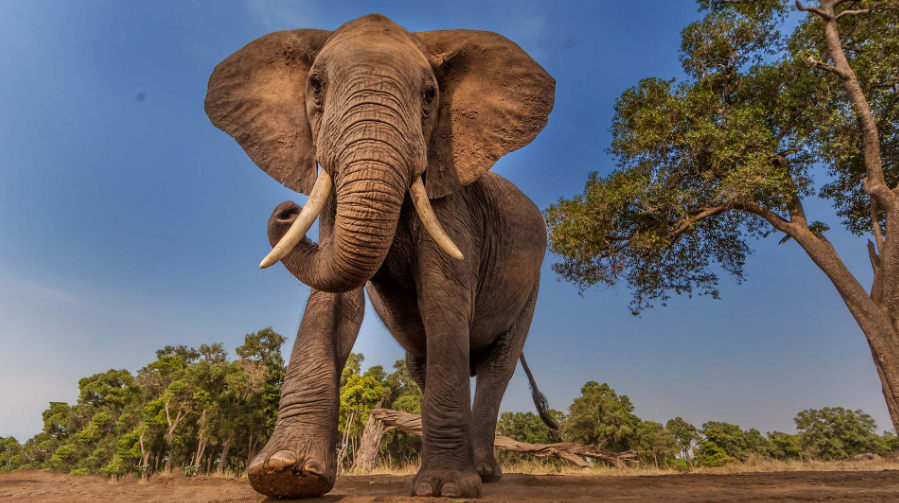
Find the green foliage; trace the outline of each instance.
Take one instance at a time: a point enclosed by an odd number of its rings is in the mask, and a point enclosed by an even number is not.
[[[68,461],[72,456],[74,449],[69,445],[63,445],[58,448],[54,454],[54,458],[61,461]]]
[[[117,409],[123,408],[139,390],[135,385],[132,375],[126,370],[110,370],[104,373],[81,379],[78,384],[79,388],[79,403],[96,407],[109,407]]]
[[[0,473],[27,467],[76,474],[104,474],[108,476],[135,473],[149,474],[170,459],[175,466],[193,466],[196,472],[214,470],[224,443],[230,442],[224,468],[239,472],[268,437],[277,415],[277,402],[284,373],[280,347],[286,339],[268,329],[246,336],[245,344],[236,350],[241,359],[229,361],[222,344],[201,345],[198,349],[181,346],[168,346],[156,353],[156,360],[139,370],[136,377],[126,370],[111,370],[79,380],[79,401],[74,405],[53,401],[43,415],[43,431],[21,446],[13,439],[0,439]],[[200,445],[209,446],[206,452],[217,451],[213,462],[207,457],[192,463]]]
[[[673,461],[676,456],[680,451],[677,439],[674,436],[665,426],[660,423],[652,421],[642,421],[638,426],[635,433],[636,440],[634,447],[643,462],[651,462],[657,466],[661,466],[668,461]]]
[[[896,452],[899,448],[899,437],[893,432],[885,431],[882,436],[884,449],[885,454],[891,454]]]
[[[348,441],[347,465],[351,465],[354,454],[354,447],[362,433],[372,409],[379,405],[384,408],[420,414],[423,394],[408,372],[405,361],[401,360],[395,362],[392,373],[387,374],[383,367],[378,365],[373,366],[363,373],[361,369],[364,358],[362,354],[351,353],[341,375],[340,384],[340,431]],[[390,431],[383,436],[380,453],[389,462],[394,461],[401,462],[410,461],[419,455],[421,448],[421,438],[398,431]]]
[[[718,297],[719,271],[742,283],[745,262],[751,253],[749,241],[773,233],[772,221],[802,214],[802,199],[816,194],[811,171],[821,165],[830,173],[819,194],[831,200],[847,229],[858,234],[872,230],[869,206],[861,181],[865,174],[858,123],[840,82],[832,74],[809,65],[809,56],[825,61],[823,25],[816,15],[806,16],[792,34],[784,31],[786,16],[793,3],[779,0],[743,2],[700,0],[703,18],[682,30],[681,61],[688,78],[684,82],[647,77],[623,93],[616,101],[609,152],[616,158],[617,169],[606,177],[591,172],[582,195],[561,199],[545,211],[552,251],[562,258],[552,267],[561,277],[582,289],[626,283],[635,295],[630,310],[635,314],[658,303],[665,304],[672,294]],[[885,178],[891,188],[899,182],[899,104],[896,99],[899,80],[899,3],[876,1],[877,7],[869,16],[850,16],[840,21],[847,54],[862,83],[881,131]],[[812,222],[808,228],[819,236],[829,228],[826,223]],[[873,0],[852,2],[852,9],[874,6]]]
[[[677,417],[668,421],[666,426],[674,438],[679,448],[685,452],[691,449],[694,442],[698,440],[699,434],[697,428],[680,417]]]
[[[696,454],[697,461],[706,466],[720,466],[735,461],[746,461],[751,455],[768,456],[770,441],[756,429],[742,430],[739,426],[724,422],[711,421],[704,424],[701,433],[705,440],[701,442]]]
[[[802,411],[794,418],[802,448],[811,455],[823,460],[844,459],[863,453],[888,454],[885,438],[876,435],[876,423],[872,417],[860,410],[853,411],[839,407],[832,408],[826,407],[821,409],[809,409]]]
[[[614,451],[622,451],[631,449],[635,441],[636,430],[641,421],[633,412],[634,408],[627,396],[618,394],[607,384],[600,384],[594,381],[590,381],[581,388],[582,396],[576,399],[569,409],[569,414],[564,433],[567,440],[584,444],[601,446]]]
[[[15,438],[0,438],[0,474],[25,469],[119,476],[131,473],[148,476],[170,465],[191,477],[215,470],[224,455],[222,470],[239,474],[268,438],[277,414],[277,397],[284,374],[279,345],[286,340],[268,329],[246,336],[246,344],[236,349],[239,359],[230,361],[220,344],[204,345],[198,350],[178,345],[157,352],[157,359],[140,370],[135,378],[128,371],[112,370],[79,380],[79,401],[74,405],[53,401],[43,415],[44,429],[21,446]],[[875,423],[866,413],[838,408],[802,411],[796,418],[798,435],[774,432],[765,437],[753,428],[745,431],[732,423],[706,422],[701,431],[678,416],[664,424],[639,419],[628,396],[618,394],[608,384],[587,382],[566,413],[550,411],[561,430],[549,430],[534,412],[502,412],[497,423],[497,434],[534,445],[570,442],[598,445],[613,451],[636,450],[642,463],[690,471],[692,453],[699,464],[712,467],[760,456],[781,459],[842,459],[864,452],[886,454],[895,450],[899,444],[894,434],[875,435]],[[389,374],[379,365],[362,372],[363,354],[351,354],[341,378],[341,428],[346,443],[338,446],[345,453],[344,466],[350,466],[367,418],[374,406],[420,414],[423,395],[401,359]],[[415,462],[421,453],[421,438],[393,430],[384,435],[379,454],[388,465]],[[499,451],[498,460],[507,461],[527,458],[525,454]]]
[[[502,412],[497,422],[496,434],[509,437],[517,441],[535,444],[546,444],[563,442],[560,432],[549,429],[543,422],[538,415],[532,412]],[[551,409],[550,414],[560,425],[566,423],[566,416],[561,412]]]
[[[14,437],[0,437],[0,474],[4,473],[8,473],[19,469],[25,465],[25,460],[22,454],[22,447]]]
[[[769,445],[769,454],[772,458],[779,459],[803,459],[803,454],[802,443],[799,435],[783,433],[777,431],[768,433]]]
[[[537,414],[530,412],[502,412],[497,420],[496,435],[505,436],[517,441],[534,444],[548,444],[562,442],[562,436],[559,431],[555,431],[548,428]],[[497,450],[495,454],[499,462],[506,462],[529,459],[531,457],[526,454]],[[559,425],[565,425],[566,415],[554,409],[549,412]]]
[[[341,408],[340,431],[344,432],[345,428],[349,427],[351,436],[360,436],[371,410],[386,400],[392,392],[387,385],[382,366],[373,366],[363,374],[353,373],[349,375],[340,391]],[[348,419],[353,420],[347,425]],[[358,361],[362,361],[361,354]]]

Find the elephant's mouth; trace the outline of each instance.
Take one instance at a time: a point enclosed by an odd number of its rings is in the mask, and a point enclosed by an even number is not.
[[[272,250],[260,263],[260,268],[265,269],[280,261],[298,245],[322,211],[330,195],[334,183],[326,170],[322,169],[311,191],[307,204],[295,220],[289,229]],[[463,260],[463,254],[443,229],[436,217],[432,208],[421,177],[418,177],[412,184],[409,190],[413,203],[425,229],[443,251],[457,260]]]

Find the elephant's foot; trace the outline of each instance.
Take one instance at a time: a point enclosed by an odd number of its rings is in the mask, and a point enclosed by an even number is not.
[[[321,496],[333,488],[336,477],[336,461],[330,432],[321,432],[302,425],[279,424],[261,453],[253,459],[248,469],[248,477],[253,488],[258,492],[268,496],[282,498],[304,498]]]
[[[481,479],[477,472],[473,471],[438,469],[427,469],[423,467],[413,480],[410,491],[413,496],[428,497],[471,498],[476,498],[480,496],[481,488]]]
[[[488,449],[483,449],[475,448],[475,465],[482,482],[489,483],[498,482],[502,476],[502,472],[498,463],[495,458],[494,453],[492,448]]]

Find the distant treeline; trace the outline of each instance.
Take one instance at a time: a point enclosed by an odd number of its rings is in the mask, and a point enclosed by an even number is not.
[[[287,339],[268,328],[246,336],[244,344],[235,350],[237,359],[230,359],[221,344],[202,345],[197,349],[172,345],[156,352],[156,360],[132,375],[128,370],[112,370],[81,379],[77,404],[52,402],[43,415],[43,430],[22,445],[14,438],[0,438],[0,474],[22,469],[50,470],[73,474],[148,475],[179,469],[188,475],[211,473],[240,475],[265,443],[274,426],[286,366],[280,350]],[[746,460],[753,456],[780,459],[845,459],[861,453],[889,454],[899,446],[893,433],[877,434],[875,421],[866,413],[838,408],[808,409],[795,416],[797,434],[744,430],[733,424],[711,421],[698,428],[678,417],[664,424],[638,418],[628,397],[616,393],[608,384],[586,383],[566,413],[552,411],[561,429],[552,432],[533,412],[503,412],[496,432],[522,442],[537,443],[573,442],[598,445],[614,451],[638,450],[641,462],[687,470],[697,465],[713,467]],[[420,414],[422,393],[408,373],[404,361],[396,361],[391,374],[378,365],[361,372],[362,354],[352,354],[341,376],[340,457],[341,469],[350,467],[370,411],[378,406]],[[420,438],[393,431],[384,436],[381,449],[382,462],[392,467],[416,461],[421,448]],[[499,460],[511,461],[528,455],[500,451]]]

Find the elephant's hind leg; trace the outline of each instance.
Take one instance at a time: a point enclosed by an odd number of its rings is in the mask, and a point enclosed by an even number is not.
[[[415,383],[419,386],[420,390],[424,393],[426,384],[426,359],[418,357],[408,352],[407,351],[405,359],[407,370]]]
[[[361,288],[347,293],[333,294],[313,290],[306,308],[292,353],[282,389],[278,416],[273,434],[259,455],[255,457],[248,468],[248,476],[253,489],[267,496],[297,498],[321,496],[332,488],[335,482],[337,469],[336,449],[339,406],[339,377],[354,343],[361,324],[364,310],[364,297]]]
[[[500,405],[507,385],[514,373],[529,330],[537,298],[538,285],[535,285],[529,297],[525,308],[520,317],[507,333],[500,337],[488,352],[475,361],[476,375],[476,391],[473,412],[473,444],[476,468],[483,482],[495,482],[500,480],[502,473],[494,454],[494,447],[496,424]]]

